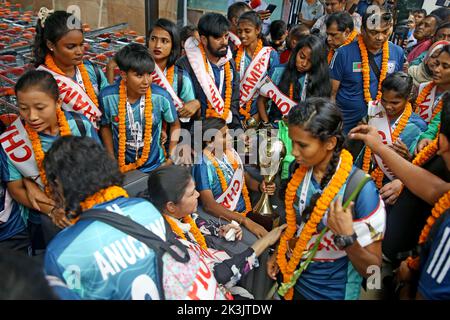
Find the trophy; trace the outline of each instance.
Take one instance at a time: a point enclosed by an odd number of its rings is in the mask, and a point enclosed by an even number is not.
[[[244,126],[245,130],[252,129],[256,129],[259,125],[259,123],[255,118],[251,117],[246,120],[245,119]]]
[[[263,177],[266,184],[269,184],[273,182],[279,170],[280,165],[282,161],[286,154],[286,149],[283,142],[277,137],[270,136],[266,136],[262,141],[259,148],[259,161],[261,173]],[[261,197],[255,207],[253,211],[263,216],[273,216],[273,208],[270,202],[269,194],[263,193]]]

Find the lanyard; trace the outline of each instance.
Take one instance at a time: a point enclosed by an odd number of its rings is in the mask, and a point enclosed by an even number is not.
[[[76,76],[76,82],[80,85],[82,89],[86,92],[86,91],[83,80],[82,79],[81,73],[78,67],[74,68],[76,69],[75,78]]]
[[[138,152],[140,148],[144,146],[143,135],[144,112],[145,110],[145,96],[141,96],[139,109],[140,113],[140,121],[135,121],[133,109],[131,105],[127,99],[127,113],[129,121],[129,125],[133,142],[127,142],[127,145],[135,149],[136,155],[135,154],[137,160],[138,156]]]

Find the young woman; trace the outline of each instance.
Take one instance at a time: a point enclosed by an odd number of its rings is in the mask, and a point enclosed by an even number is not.
[[[369,124],[377,127],[379,131],[384,133],[386,143],[392,145],[394,150],[407,160],[411,160],[420,135],[427,127],[426,123],[416,114],[412,112],[412,107],[408,100],[410,96],[413,82],[410,76],[402,72],[398,72],[388,76],[382,83],[382,96],[380,102],[371,102],[368,107],[369,119]],[[365,147],[361,152],[356,162],[358,167],[362,168],[365,172],[370,173],[380,191],[380,193],[386,204],[393,205],[403,188],[402,182],[394,177],[387,166],[386,168],[381,159],[377,157],[373,157],[371,150]]]
[[[274,229],[264,237],[260,239],[241,253],[231,256],[222,251],[215,250],[213,245],[209,240],[213,237],[229,237],[228,241],[238,240],[242,239],[242,229],[237,225],[230,223],[223,225],[208,222],[197,215],[191,215],[197,211],[197,207],[199,194],[196,190],[194,180],[186,168],[178,166],[171,166],[157,169],[150,174],[148,182],[148,191],[149,199],[164,216],[175,234],[186,246],[194,248],[208,263],[217,281],[230,290],[245,275],[254,268],[258,266],[257,257],[261,255],[267,247],[276,242],[285,226]],[[230,231],[236,235],[230,236]]]
[[[64,211],[55,207],[51,196],[46,188],[46,173],[43,166],[44,153],[48,151],[53,143],[62,136],[71,135],[93,137],[100,144],[96,130],[85,116],[75,113],[61,110],[61,100],[57,83],[50,73],[44,71],[34,70],[26,73],[17,81],[15,92],[17,97],[20,117],[14,122],[0,138],[2,156],[3,178],[7,185],[9,193],[14,200],[19,204],[21,215],[25,221],[31,223],[32,229],[41,224],[41,218],[37,211],[51,218],[54,224],[62,228],[68,226],[69,222],[64,216]]]
[[[161,136],[163,119],[170,127],[170,134],[169,153],[173,150],[178,142],[180,126],[172,98],[164,89],[153,84],[151,74],[154,70],[155,64],[147,48],[139,44],[130,44],[123,48],[116,54],[115,59],[121,71],[121,81],[114,84],[102,90],[99,100],[103,111],[100,133],[107,151],[118,160],[121,172],[126,172],[136,169],[146,173],[157,168],[163,164],[170,164],[172,160],[166,158],[161,143]]]
[[[385,210],[373,182],[366,183],[360,192],[353,205],[344,210],[341,204],[343,196],[356,170],[350,153],[344,149],[343,122],[342,117],[336,106],[327,99],[319,98],[311,98],[301,103],[289,113],[289,135],[293,142],[293,151],[298,167],[292,176],[286,191],[285,200],[287,228],[281,239],[276,252],[269,261],[269,276],[275,279],[277,273],[281,270],[283,283],[291,281],[293,272],[304,264],[305,258],[311,255],[312,248],[319,238],[319,233],[324,232],[320,245],[309,266],[286,294],[284,299],[358,299],[362,277],[366,277],[370,266],[382,266],[381,243],[385,225]]]
[[[63,109],[69,111],[74,111],[83,114],[96,126],[101,116],[97,97],[101,89],[109,85],[103,73],[99,68],[88,61],[83,62],[84,46],[84,39],[81,22],[76,19],[73,15],[64,11],[56,11],[48,16],[45,14],[38,21],[36,28],[36,35],[34,45],[34,51],[35,65],[38,69],[50,72],[58,82]]]
[[[240,110],[241,118],[247,126],[251,117],[258,121],[259,119],[256,102],[258,86],[267,74],[270,74],[271,70],[279,64],[279,55],[271,46],[264,46],[264,42],[262,32],[262,22],[258,14],[253,11],[243,13],[239,18],[237,28],[237,33],[241,41],[241,46],[237,49],[235,59],[237,71],[239,72],[241,81],[240,84]]]

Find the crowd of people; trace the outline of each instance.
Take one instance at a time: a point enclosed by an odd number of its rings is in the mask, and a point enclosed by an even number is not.
[[[39,289],[23,287],[23,293],[3,287],[2,298],[87,299],[282,299],[287,300],[360,299],[362,291],[371,291],[373,271],[379,269],[384,299],[450,299],[450,94],[450,8],[441,8],[429,13],[422,9],[410,12],[407,37],[399,44],[391,42],[396,22],[388,1],[304,0],[299,13],[299,24],[289,26],[282,20],[269,21],[270,13],[252,3],[230,1],[227,15],[206,12],[194,26],[179,27],[169,19],[158,19],[149,32],[147,46],[131,42],[118,51],[104,70],[90,61],[83,60],[84,40],[80,22],[66,11],[50,12],[38,20],[34,49],[35,67],[20,78],[15,87],[19,116],[9,127],[2,125],[0,139],[1,180],[0,243],[0,265],[4,278],[17,273],[17,280],[5,282],[6,287],[20,283],[22,259],[29,255]],[[257,163],[248,163],[251,145],[269,131],[287,150],[274,183],[264,178]],[[277,204],[275,216],[260,215],[254,207],[264,192]],[[130,194],[123,181],[137,176],[142,179],[140,194]]]

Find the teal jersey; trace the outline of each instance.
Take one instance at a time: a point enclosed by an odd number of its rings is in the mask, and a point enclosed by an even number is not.
[[[173,81],[172,86],[174,90],[177,94],[180,99],[185,103],[196,99],[193,84],[191,79],[189,75],[186,71],[182,69],[177,66],[175,66],[174,71],[174,77]],[[178,83],[179,78],[178,75],[179,72],[181,72],[181,87]]]
[[[157,258],[153,250],[132,237],[105,223],[91,220],[83,220],[61,231],[49,244],[45,257],[45,271],[47,275],[58,278],[64,282],[70,290],[82,299],[105,300],[123,300],[160,299],[162,290],[159,279]],[[148,201],[136,198],[120,198],[95,206],[94,209],[105,209],[128,217],[152,231],[164,241],[166,232],[163,218],[157,209]]]
[[[89,61],[85,61],[84,64],[95,92],[97,96],[99,95],[100,91],[109,85],[108,81],[105,75],[101,69],[98,65],[93,66],[95,65],[93,63]]]

